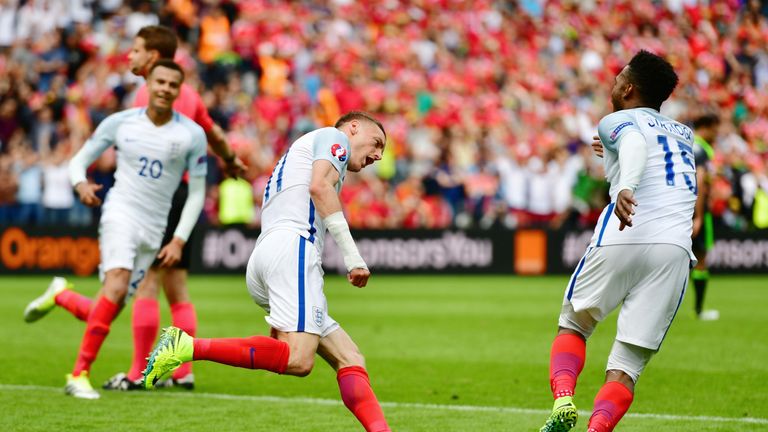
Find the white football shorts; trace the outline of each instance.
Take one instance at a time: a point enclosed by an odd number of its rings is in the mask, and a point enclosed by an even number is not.
[[[691,261],[687,251],[677,245],[667,244],[629,244],[590,247],[577,266],[566,288],[559,321],[560,326],[578,331],[586,337],[590,336],[595,326],[620,305],[616,339],[622,342],[654,350],[658,350],[682,302],[687,285]]]
[[[277,330],[285,332],[305,332],[325,337],[340,327],[328,314],[327,304],[323,289],[324,284],[320,253],[312,242],[291,231],[275,230],[260,238],[249,259],[246,274],[246,281],[248,289],[255,302],[270,314],[264,318],[270,326]]]
[[[135,222],[104,213],[101,219],[99,229],[99,242],[101,262],[99,268],[99,275],[102,283],[107,271],[118,268],[127,269],[132,271],[126,301],[130,299],[145,276],[147,271],[157,256],[162,239],[162,233],[151,233]]]

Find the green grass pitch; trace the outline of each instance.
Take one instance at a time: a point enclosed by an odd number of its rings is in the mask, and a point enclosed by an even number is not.
[[[364,290],[351,287],[341,277],[328,277],[326,289],[331,314],[352,335],[366,356],[372,384],[394,431],[537,431],[552,404],[548,388],[548,357],[566,277],[436,276],[375,276]],[[38,323],[24,324],[21,313],[27,302],[44,291],[50,277],[0,276],[0,430],[5,431],[291,431],[353,431],[362,429],[340,402],[334,374],[319,358],[312,375],[302,379],[202,362],[194,365],[197,389],[193,392],[174,390],[123,393],[103,392],[100,401],[77,400],[63,395],[64,375],[71,370],[84,326],[63,310],[56,310]],[[690,291],[659,354],[653,359],[638,384],[635,402],[616,431],[768,431],[768,336],[768,277],[714,277],[711,282],[706,305],[721,310],[721,320],[701,323],[693,318]],[[198,311],[200,337],[235,337],[267,333],[262,311],[248,298],[243,277],[190,276],[190,289]],[[577,387],[576,404],[583,412],[575,430],[584,431],[594,395],[602,383],[604,367],[615,333],[615,314],[606,320],[589,341],[586,366]],[[119,316],[92,370],[94,385],[100,386],[111,374],[128,369],[131,355],[130,314],[128,309]],[[96,278],[72,278],[78,291],[91,295],[99,288]],[[161,302],[162,326],[170,323],[168,308]]]

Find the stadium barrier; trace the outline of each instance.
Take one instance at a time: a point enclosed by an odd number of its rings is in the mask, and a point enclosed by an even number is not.
[[[353,232],[362,256],[375,273],[479,273],[502,274],[569,274],[581,258],[592,235],[592,231],[555,231],[535,230],[454,231],[422,230],[374,230]],[[69,228],[65,231],[60,228],[0,227],[0,274],[65,274],[88,275],[97,273],[99,260],[97,228]],[[198,227],[192,238],[192,273],[243,274],[260,230],[233,226],[224,228]],[[713,249],[708,256],[711,270],[716,273],[768,273],[768,230],[750,233],[722,232],[717,234]],[[327,272],[344,273],[343,259],[333,240],[328,235],[322,263]]]
[[[66,228],[68,230],[20,227],[0,227],[0,274],[68,273],[84,276],[97,272],[100,259],[96,228]]]

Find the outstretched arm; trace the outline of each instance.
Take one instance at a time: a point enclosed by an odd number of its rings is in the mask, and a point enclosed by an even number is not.
[[[209,130],[206,131],[206,137],[212,151],[224,161],[225,165],[225,170],[227,174],[233,177],[237,177],[243,174],[245,167],[243,163],[232,150],[227,142],[225,134],[222,128],[216,124],[214,122]]]
[[[183,84],[181,90],[184,95],[191,99],[191,103],[194,111],[182,113],[188,116],[204,130],[207,142],[214,154],[222,158],[225,163],[225,172],[232,177],[239,177],[244,171],[244,166],[241,160],[238,159],[228,144],[223,129],[213,121],[199,93],[197,92],[187,84]],[[148,95],[145,85],[139,89],[134,106],[146,106],[148,102]]]
[[[353,286],[364,287],[367,283],[370,273],[354,242],[347,222],[343,215],[341,203],[334,185],[339,181],[339,173],[329,160],[316,160],[313,164],[310,188],[310,195],[318,213],[342,252],[348,272],[348,279]]]

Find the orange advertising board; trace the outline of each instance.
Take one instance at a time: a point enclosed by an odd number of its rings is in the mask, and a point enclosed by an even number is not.
[[[95,233],[85,232],[81,235],[62,235],[35,234],[35,230],[29,230],[17,227],[9,227],[0,232],[0,263],[5,270],[17,272],[33,272],[37,270],[59,270],[71,272],[77,275],[91,275],[97,270],[100,259],[98,242]]]
[[[543,230],[520,230],[515,232],[514,237],[514,265],[515,273],[532,275],[535,274],[545,274],[547,267],[547,233]]]

